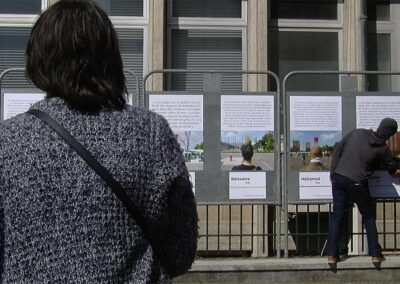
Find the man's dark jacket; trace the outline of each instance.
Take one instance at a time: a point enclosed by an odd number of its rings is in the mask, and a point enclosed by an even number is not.
[[[391,174],[395,174],[397,167],[397,161],[386,144],[386,140],[379,137],[379,134],[371,130],[361,129],[354,130],[344,137],[334,149],[331,167],[331,178],[334,173],[347,177],[354,181],[362,183],[366,182],[368,178],[375,170],[382,169],[386,169]]]

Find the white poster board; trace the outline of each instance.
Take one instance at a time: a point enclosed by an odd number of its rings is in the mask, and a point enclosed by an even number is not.
[[[203,95],[179,95],[167,94],[161,95],[153,94],[149,96],[149,109],[165,117],[170,125],[173,132],[192,131],[203,131]]]
[[[189,173],[189,177],[192,184],[192,190],[195,195],[195,181],[196,183],[195,173],[194,171],[190,171]]]
[[[229,199],[266,199],[266,172],[229,172]]]
[[[385,197],[389,198],[396,197],[400,197],[400,178],[392,178],[387,171],[375,171],[370,177],[368,181],[369,189],[372,197]]]
[[[274,131],[274,97],[270,95],[257,95],[259,96],[251,95],[221,95],[221,131]]]
[[[151,94],[149,97],[149,109],[163,116],[168,122],[175,135],[176,140],[181,146],[185,159],[186,165],[190,171],[202,171],[204,156],[202,144],[204,148],[203,125],[203,95],[162,94]]]
[[[339,96],[290,96],[290,131],[342,131],[342,98]]]
[[[133,105],[133,94],[127,94],[126,99],[127,97],[126,103],[131,106]]]
[[[3,93],[3,104],[2,108],[3,120],[8,119],[16,115],[23,113],[27,111],[31,105],[45,98],[45,93]]]
[[[299,172],[299,188],[300,192],[299,193],[300,199],[332,199],[332,192],[330,178],[330,172]]]
[[[376,130],[379,125],[380,121],[384,118],[389,117],[395,119],[396,121],[400,121],[400,96],[356,96],[356,128],[372,129]]]

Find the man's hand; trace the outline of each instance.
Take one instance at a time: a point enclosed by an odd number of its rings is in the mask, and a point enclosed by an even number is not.
[[[390,175],[395,178],[400,178],[400,170],[399,169],[397,170],[396,171],[394,174]]]

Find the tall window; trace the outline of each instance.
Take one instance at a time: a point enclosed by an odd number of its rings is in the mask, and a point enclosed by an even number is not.
[[[142,86],[137,84],[136,75],[141,82],[144,74],[149,70],[145,70],[144,50],[146,34],[148,29],[147,8],[148,0],[96,0],[100,5],[109,15],[115,27],[119,37],[121,54],[123,62],[124,69],[132,71],[134,75],[129,72],[125,72],[127,86],[129,94],[135,94]]]
[[[139,29],[117,28],[117,32],[119,37],[121,55],[123,62],[124,69],[127,70],[133,71],[139,78],[143,78],[144,70],[144,60],[143,53],[144,37],[144,33],[143,29]],[[136,83],[135,79],[131,73],[125,72],[126,79],[128,91],[135,93],[137,89]],[[143,86],[139,86],[140,89]]]
[[[271,19],[288,19],[311,20],[337,20],[338,18],[337,0],[326,0],[322,1],[318,0],[271,0]]]
[[[242,38],[241,31],[200,30],[188,29],[190,30],[173,30],[171,39],[172,43],[171,50],[171,67],[175,69],[192,69],[215,70],[242,70]],[[172,77],[171,87],[175,90],[202,90],[202,78],[197,74],[178,74]],[[242,90],[241,75],[222,76],[222,89],[227,90]]]
[[[143,17],[143,0],[96,0],[110,16],[116,16],[137,17]]]
[[[0,66],[1,72],[7,69],[12,68],[25,68],[25,52],[26,46],[30,33],[30,28],[11,27],[0,27]],[[23,72],[11,72],[3,78],[2,87],[26,87],[29,85],[26,80]]]
[[[172,17],[197,17],[220,18],[241,18],[241,1],[223,0],[199,0],[195,1],[179,0],[173,0],[172,7]]]
[[[368,20],[372,22],[379,21],[390,21],[391,17],[390,16],[390,0],[368,0],[367,3],[367,14]]]
[[[39,14],[42,8],[42,1],[40,0],[1,0],[0,3],[0,14],[17,14],[32,15]]]
[[[271,6],[269,44],[269,61],[270,69],[276,73],[282,80],[289,72],[297,70],[340,70],[339,49],[339,36],[342,28],[341,11],[341,6],[338,0],[317,1],[313,0],[271,0]],[[335,91],[339,90],[339,85],[338,76],[326,75],[295,75],[287,81],[288,90],[303,91]],[[271,88],[276,87],[272,83]]]
[[[391,35],[386,33],[369,33],[367,39],[367,70],[376,71],[391,71]],[[390,76],[384,75],[369,75],[367,78],[367,91],[391,91],[391,80]]]
[[[45,7],[42,4],[43,0],[0,0],[0,72],[10,68],[23,68],[25,65],[25,52],[27,41],[29,37],[31,28],[34,22],[37,17]],[[23,72],[19,72],[13,71],[4,76],[2,82],[2,88],[18,88],[33,87],[27,81]]]
[[[144,73],[144,66],[145,66],[143,53],[144,49],[144,40],[147,29],[148,22],[146,9],[148,0],[96,0],[99,5],[109,14],[119,36],[124,69],[129,69],[142,78]],[[0,72],[13,67],[24,67],[25,63],[25,58],[24,54],[31,27],[39,14],[46,8],[44,3],[49,1],[37,0],[0,0]],[[22,87],[26,86],[26,80],[22,73],[13,73],[5,76],[1,87]],[[136,92],[136,80],[130,73],[126,73],[128,89],[130,93]]]
[[[393,66],[399,66],[399,61],[398,57],[391,52],[397,50],[398,46],[397,41],[399,40],[398,31],[400,27],[399,23],[400,19],[398,14],[400,11],[398,3],[388,0],[367,0],[367,15],[368,19],[367,30],[367,48],[366,69],[372,71],[391,71]],[[386,91],[399,90],[400,83],[396,83],[400,78],[383,75],[369,75],[367,78],[367,91]],[[397,70],[400,68],[395,68],[393,69]]]
[[[246,31],[246,1],[238,0],[208,0],[194,1],[170,0],[168,3],[168,68],[193,70],[197,69],[216,70],[216,69],[229,71],[246,69],[244,61],[245,46],[243,41]],[[172,90],[202,90],[203,82],[203,78],[201,74],[175,74],[168,76],[167,89]],[[222,90],[241,91],[243,88],[242,75],[224,75],[222,77]]]

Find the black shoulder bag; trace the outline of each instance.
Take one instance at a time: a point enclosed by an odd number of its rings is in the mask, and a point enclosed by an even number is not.
[[[59,124],[47,114],[45,112],[35,109],[31,109],[27,112],[34,115],[40,119],[54,130],[77,152],[98,175],[103,179],[126,208],[131,216],[141,228],[142,232],[146,239],[146,234],[144,228],[144,223],[143,219],[136,206],[127,194],[123,189],[121,185],[115,180],[104,166],[98,162],[94,156],[81,144],[63,127]]]

